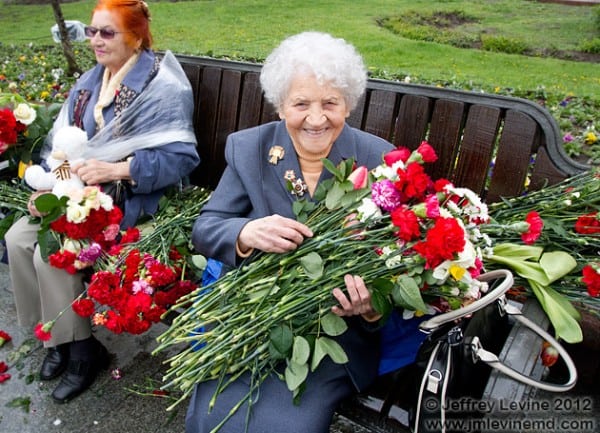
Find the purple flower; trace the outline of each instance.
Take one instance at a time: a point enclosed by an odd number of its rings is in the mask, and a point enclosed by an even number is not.
[[[563,141],[566,142],[571,142],[575,139],[574,138],[570,133],[568,133],[563,136]]]
[[[88,247],[81,250],[78,256],[78,260],[85,263],[93,263],[99,258],[102,253],[102,249],[100,245],[94,242]]]
[[[384,180],[372,183],[372,199],[375,204],[382,209],[388,212],[390,212],[398,207],[402,202],[400,193],[395,188],[393,182],[388,179],[384,179]]]

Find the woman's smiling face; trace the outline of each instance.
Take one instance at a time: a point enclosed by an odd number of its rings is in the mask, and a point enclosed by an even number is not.
[[[99,10],[94,13],[92,19],[90,26],[99,29],[111,30],[116,32],[112,39],[103,39],[99,31],[94,36],[90,38],[90,43],[96,57],[97,62],[105,67],[114,75],[135,52],[135,48],[128,45],[125,41],[124,34],[127,30],[122,27],[115,13],[105,10]]]
[[[350,114],[343,94],[340,90],[325,84],[319,83],[314,75],[299,75],[292,80],[289,90],[282,106],[279,111],[279,117],[285,120],[287,130],[295,146],[309,153],[319,154],[330,148],[340,134],[345,124],[345,120]]]

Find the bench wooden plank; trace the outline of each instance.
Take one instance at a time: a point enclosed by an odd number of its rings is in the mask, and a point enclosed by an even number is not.
[[[427,168],[427,172],[433,179],[448,178],[453,170],[457,154],[458,145],[461,137],[463,126],[465,107],[463,102],[440,99],[435,102],[428,139],[431,146],[435,149],[438,159],[434,164],[429,164]]]
[[[484,195],[489,166],[493,156],[500,119],[500,112],[498,108],[481,105],[473,105],[469,109],[463,134],[463,139],[458,151],[456,168],[450,179],[455,185],[468,188],[480,195]]]
[[[402,146],[413,150],[417,148],[426,137],[432,110],[432,102],[429,98],[416,95],[404,95],[401,100],[399,112],[395,126],[394,136],[392,142],[397,147]]]

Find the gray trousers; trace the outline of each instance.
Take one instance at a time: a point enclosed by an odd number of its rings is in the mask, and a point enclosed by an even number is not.
[[[293,403],[292,394],[288,389],[285,382],[272,373],[263,383],[258,392],[252,395],[254,401],[249,413],[247,404],[242,405],[231,419],[226,422],[219,433],[306,433],[328,433],[335,410],[341,401],[356,391],[344,366],[333,363],[329,358],[325,358],[315,372],[309,373],[305,391],[300,398],[299,406]],[[186,418],[186,433],[208,433],[226,417],[231,409],[249,392],[250,375],[246,374],[232,383],[217,396],[213,409],[209,411],[210,402],[217,385],[217,380],[197,384],[190,402]]]
[[[14,223],[5,236],[6,246],[9,263],[9,272],[17,311],[18,321],[21,326],[33,328],[39,322],[47,322],[55,319],[60,315],[51,331],[52,338],[44,343],[44,347],[52,347],[65,343],[85,339],[91,336],[91,326],[89,318],[83,318],[76,314],[70,306],[73,300],[84,291],[83,273],[72,275],[62,269],[58,269],[43,261],[37,242],[37,233],[39,225],[29,223],[29,217],[25,216]]]

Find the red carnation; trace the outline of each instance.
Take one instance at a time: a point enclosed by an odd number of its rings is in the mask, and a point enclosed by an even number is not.
[[[82,317],[88,317],[92,315],[95,311],[95,304],[91,299],[87,298],[82,298],[84,299],[80,299],[73,301],[72,308],[75,312],[77,314]]]
[[[417,199],[423,197],[431,181],[429,177],[425,172],[424,167],[420,164],[415,162],[408,165],[405,170],[397,169],[398,179],[394,184],[395,188],[400,191],[402,195],[408,199]]]
[[[0,143],[9,145],[13,144],[17,142],[17,135],[16,126],[17,122],[13,112],[10,109],[6,108],[0,110]]]
[[[580,234],[596,234],[600,233],[600,221],[598,218],[597,211],[578,217],[578,218],[575,224],[575,231]]]
[[[38,323],[34,328],[34,334],[36,338],[42,341],[49,341],[51,338],[51,331],[52,327],[54,324],[53,320],[52,322],[48,322],[43,324],[42,323]]]
[[[12,338],[9,334],[2,330],[0,330],[0,347],[1,347],[6,343],[11,341],[12,339]]]
[[[396,234],[399,238],[405,241],[410,241],[420,236],[420,230],[418,218],[412,210],[405,206],[401,206],[393,210],[390,215],[394,226],[398,227]]]
[[[0,374],[3,373],[4,373],[8,370],[8,366],[4,361],[0,361]]]
[[[584,266],[582,270],[582,274],[583,276],[582,281],[586,284],[589,295],[593,297],[598,297],[600,294],[600,276],[599,269],[600,265],[596,263],[590,264]]]
[[[426,267],[432,269],[436,267],[444,261],[454,259],[456,254],[462,251],[466,243],[464,231],[457,221],[453,218],[437,218],[433,227],[427,232],[425,241],[414,245],[414,250],[426,259]]]
[[[526,216],[525,220],[529,225],[529,230],[526,232],[521,234],[521,238],[525,244],[531,245],[540,237],[543,227],[543,220],[536,211],[530,211]]]

